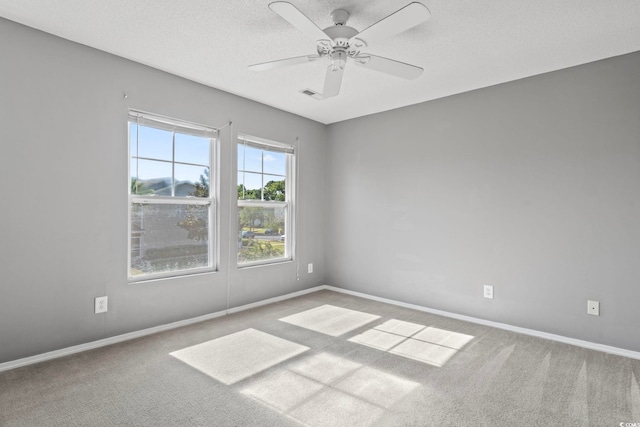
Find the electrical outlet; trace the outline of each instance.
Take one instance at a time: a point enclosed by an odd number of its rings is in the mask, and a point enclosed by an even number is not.
[[[308,272],[309,274],[313,273],[313,263],[309,263],[308,266]]]
[[[493,299],[493,286],[491,285],[484,285],[484,298]]]
[[[108,301],[107,296],[102,296],[104,297],[96,297],[95,300],[95,314],[107,312],[108,306]]]
[[[588,300],[588,314],[592,315],[599,316],[600,307],[599,305],[599,301],[594,301]]]

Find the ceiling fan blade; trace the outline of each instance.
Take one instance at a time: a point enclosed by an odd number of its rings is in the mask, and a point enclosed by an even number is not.
[[[407,79],[414,79],[420,76],[423,72],[423,68],[386,58],[368,54],[364,54],[355,58],[354,59],[354,63],[358,66],[385,73]]]
[[[307,55],[301,56],[262,63],[261,63],[248,66],[249,69],[253,71],[262,71],[277,68],[294,65],[305,63],[312,62],[321,58],[319,55]]]
[[[293,5],[287,2],[279,1],[277,2],[269,3],[269,8],[313,40],[328,39],[327,35],[312,21]]]
[[[340,67],[334,70],[330,65],[327,69],[324,86],[323,92],[322,94],[323,98],[327,98],[337,96],[340,90],[341,85],[344,71],[344,68]]]
[[[431,16],[430,11],[422,4],[418,2],[413,2],[397,11],[360,32],[350,40],[350,45],[356,38],[363,40],[367,43],[384,39],[396,35],[425,21]]]

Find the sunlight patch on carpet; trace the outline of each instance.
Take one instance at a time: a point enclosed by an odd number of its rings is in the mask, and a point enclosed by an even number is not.
[[[380,316],[330,305],[325,305],[279,319],[281,321],[294,325],[335,337],[339,336],[365,325],[381,317]]]
[[[272,370],[249,381],[240,392],[267,407],[305,425],[312,426],[340,425],[359,426],[373,425],[383,414],[385,410],[393,407],[422,385],[417,382],[325,352],[315,354],[306,354],[293,361],[285,363]]]
[[[203,343],[170,353],[174,357],[217,380],[228,385],[235,383],[307,351],[308,347],[253,329],[247,329],[242,331]]]
[[[390,319],[382,324],[350,338],[349,341],[424,363],[438,367],[442,367],[453,356],[474,338],[473,336],[437,328],[394,319]]]
[[[461,349],[474,338],[473,336],[432,327],[427,327],[427,328],[418,333],[411,338],[446,347],[452,348],[457,350]]]
[[[254,382],[240,392],[254,398],[281,412],[286,412],[319,391],[324,387],[321,383],[312,380],[287,370],[282,369],[271,374],[266,377]]]
[[[377,329],[371,329],[349,339],[350,342],[352,342],[368,346],[383,351],[387,351],[406,339],[403,336],[376,330]]]
[[[290,416],[300,421],[306,425],[313,426],[341,425],[344,426],[370,426],[384,414],[384,410],[373,404],[337,390],[329,388],[325,388],[319,393],[313,399],[309,400],[289,413]]]
[[[397,320],[398,319],[391,319],[375,327],[374,329],[386,332],[391,333],[405,337],[410,337],[417,333],[425,328],[425,325],[417,324],[409,322]]]
[[[350,373],[361,367],[362,365],[344,358],[336,356],[325,352],[308,356],[292,362],[286,367],[290,370],[306,377],[320,382],[329,384],[337,379]]]
[[[417,383],[370,367],[363,367],[338,383],[335,388],[362,399],[388,409],[392,407],[401,400],[421,385]]]
[[[412,339],[408,339],[391,350],[390,349],[389,353],[401,356],[438,367],[441,367],[458,351],[454,349],[438,345]]]

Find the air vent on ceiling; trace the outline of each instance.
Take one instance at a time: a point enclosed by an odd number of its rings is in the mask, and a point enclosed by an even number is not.
[[[317,100],[321,100],[324,99],[323,95],[316,92],[310,89],[305,89],[300,91],[301,93],[311,97]]]

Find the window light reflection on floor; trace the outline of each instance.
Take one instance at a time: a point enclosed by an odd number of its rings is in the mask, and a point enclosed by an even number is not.
[[[240,392],[277,411],[306,425],[325,425],[330,424],[355,426],[372,424],[384,414],[385,409],[389,409],[421,385],[416,382],[324,352],[313,355],[307,355],[283,365],[250,383]],[[327,375],[321,374],[328,368]]]
[[[170,353],[170,355],[217,380],[228,385],[233,384],[307,351],[308,347],[287,340],[253,329],[245,330]]]
[[[332,336],[336,337],[356,329],[380,318],[380,316],[330,305],[323,305],[312,309],[279,319],[280,321]]]
[[[461,349],[474,338],[473,336],[432,327],[428,327],[410,338],[458,350]]]
[[[452,356],[474,338],[473,336],[418,324],[403,321],[392,319],[349,339],[349,341],[367,346],[438,367],[444,366]]]
[[[401,356],[438,367],[442,367],[457,351],[457,350],[416,340],[412,339],[408,339],[389,351],[389,353]]]
[[[362,367],[359,363],[337,356],[327,352],[324,352],[301,358],[287,365],[287,369],[319,382],[329,384],[340,378],[344,377],[349,374]]]
[[[289,416],[309,426],[352,426],[352,427],[373,425],[378,419],[384,415],[384,409],[364,400],[338,390],[333,389],[325,386],[314,398],[308,400],[298,407],[289,412]]]

